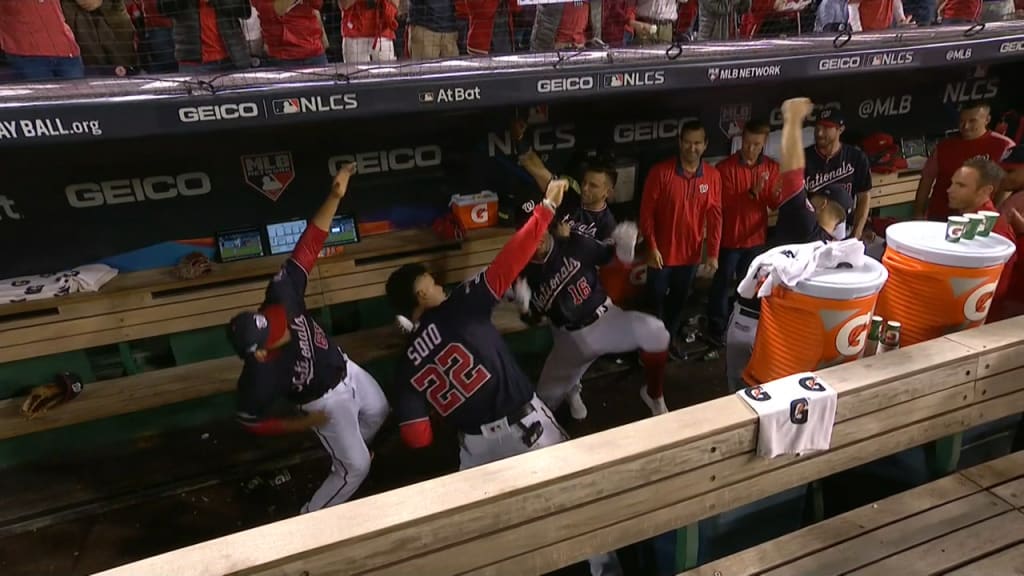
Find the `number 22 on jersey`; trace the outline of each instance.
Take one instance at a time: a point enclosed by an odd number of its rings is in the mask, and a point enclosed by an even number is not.
[[[426,365],[412,377],[411,383],[415,389],[426,394],[428,401],[442,416],[446,416],[460,406],[491,378],[491,374],[484,366],[477,364],[471,352],[460,343],[450,342],[435,357],[433,362]],[[416,363],[427,357],[434,348],[441,344],[441,337],[435,324],[430,324],[413,342],[408,351],[408,356]]]

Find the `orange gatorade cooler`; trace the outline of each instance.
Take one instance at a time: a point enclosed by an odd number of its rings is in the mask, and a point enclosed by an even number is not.
[[[758,385],[800,372],[810,371],[854,360],[860,357],[864,350],[877,297],[888,277],[885,267],[876,260],[866,256],[858,267],[817,270],[792,288],[778,285],[761,302],[761,314],[756,333],[753,352],[743,376],[748,385]]]
[[[892,224],[886,231],[887,247],[882,261],[891,275],[878,299],[877,314],[888,320],[902,322],[901,347],[940,337],[950,333],[984,324],[1004,265],[1015,252],[1015,244],[998,234],[950,243],[945,240],[946,222],[912,221]]]

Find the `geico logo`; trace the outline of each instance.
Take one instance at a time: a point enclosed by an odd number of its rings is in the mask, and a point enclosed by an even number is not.
[[[823,110],[828,109],[840,110],[842,105],[838,102],[829,102],[821,104],[814,104],[811,114],[807,118],[807,122],[816,122],[819,115]],[[774,108],[770,114],[770,123],[774,126],[781,126],[783,122],[781,110],[780,108]]]
[[[83,208],[139,202],[150,200],[163,200],[181,196],[197,196],[209,193],[212,189],[212,184],[208,175],[201,172],[193,172],[172,176],[157,176],[107,181],[103,182],[73,184],[66,187],[65,191],[69,204],[76,208]]]
[[[963,313],[966,319],[971,322],[980,322],[985,320],[989,311],[993,296],[997,286],[997,282],[991,282],[980,286],[968,296],[963,305]]]
[[[820,71],[824,71],[850,69],[856,68],[860,66],[862,61],[860,56],[851,56],[847,57],[842,57],[828,58],[820,60],[818,67]]]
[[[613,139],[615,143],[623,143],[638,142],[674,138],[678,136],[680,128],[686,122],[698,119],[691,117],[679,119],[669,119],[657,121],[645,121],[616,125],[613,129]]]
[[[256,103],[248,102],[246,103],[213,105],[179,108],[179,120],[186,123],[258,117],[260,112],[259,107]]]
[[[999,53],[1013,53],[1018,52],[1024,50],[1024,41],[1013,41],[1011,42],[1005,42],[1000,45]]]
[[[850,357],[858,355],[864,348],[869,327],[871,314],[864,314],[862,315],[853,317],[844,324],[837,333],[835,340],[836,349],[841,356]]]
[[[476,223],[487,223],[489,213],[487,204],[480,204],[472,207],[470,214],[471,220]]]
[[[437,166],[442,163],[442,149],[436,145],[427,145],[414,148],[403,148],[391,150],[372,151],[331,157],[328,161],[330,174],[334,177],[343,164],[354,161],[358,173],[368,174]]]
[[[538,152],[547,152],[557,150],[572,149],[576,142],[572,124],[568,124],[555,127],[547,126],[539,126],[532,130],[532,149]],[[501,134],[488,133],[488,153],[490,157],[495,157],[499,152],[504,155],[509,155],[513,153],[513,146],[511,135],[507,131]]]
[[[581,77],[572,77],[566,78],[544,79],[538,80],[537,85],[537,93],[543,93],[588,90],[593,89],[594,85],[594,79],[591,75]]]

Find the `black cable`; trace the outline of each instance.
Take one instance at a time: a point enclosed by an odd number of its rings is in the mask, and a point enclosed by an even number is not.
[[[986,25],[985,23],[977,19],[972,25],[963,32],[963,37],[971,37],[976,35],[980,33],[985,29]]]
[[[682,52],[682,42],[672,42],[666,50],[666,57],[670,60],[675,60],[681,56]]]
[[[852,37],[852,30],[848,23],[840,23],[838,34],[834,37],[832,42],[835,49],[841,48],[851,41]]]

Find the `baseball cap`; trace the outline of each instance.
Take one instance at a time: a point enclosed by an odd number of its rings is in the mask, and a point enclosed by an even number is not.
[[[820,195],[842,207],[845,213],[849,213],[853,208],[853,197],[839,184],[831,184],[810,194],[810,196]]]
[[[231,319],[228,328],[230,343],[240,358],[245,358],[260,348],[265,348],[269,342],[278,341],[287,329],[287,318],[283,307],[278,305],[254,312],[242,312]]]
[[[836,127],[837,128],[841,128],[845,126],[845,118],[840,110],[832,108],[826,108],[819,113],[817,124]]]

